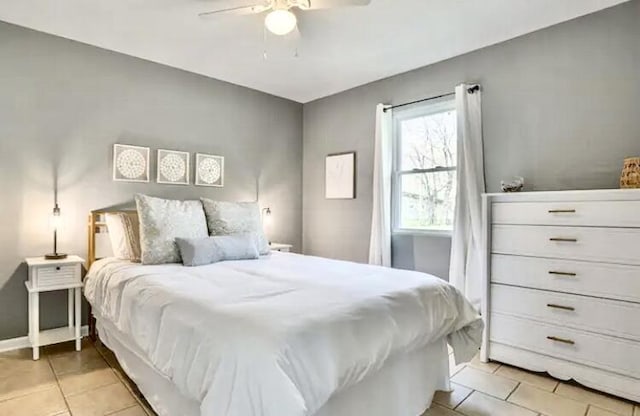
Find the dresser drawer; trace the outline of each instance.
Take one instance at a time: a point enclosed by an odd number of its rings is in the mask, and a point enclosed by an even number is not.
[[[491,256],[491,268],[490,279],[492,283],[499,283],[569,293],[637,302],[640,302],[640,266],[633,266],[552,259],[495,254]]]
[[[640,378],[640,351],[640,343],[624,339],[589,333],[560,326],[549,324],[493,313],[491,314],[490,341],[499,343],[574,362],[591,366],[634,377]]]
[[[34,270],[34,286],[39,287],[52,287],[80,282],[80,265],[64,265],[62,266],[55,266],[39,267]]]
[[[492,253],[579,260],[640,265],[640,229],[610,228],[538,226],[494,225],[492,229],[493,238]]]
[[[596,226],[605,227],[640,227],[640,201],[581,201],[576,202],[503,202],[493,203],[492,223],[497,224],[532,225]]]
[[[523,318],[539,320],[549,323],[640,341],[640,319],[627,319],[632,316],[640,317],[640,304],[635,303],[602,299],[524,288],[495,284],[491,284],[491,312],[518,316]]]

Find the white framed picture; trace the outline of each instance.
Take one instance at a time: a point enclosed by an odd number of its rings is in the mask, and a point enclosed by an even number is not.
[[[157,154],[157,183],[164,184],[189,185],[189,164],[190,154],[186,152],[162,149],[158,149]]]
[[[150,148],[130,145],[118,144],[114,144],[113,153],[113,181],[136,182],[149,182],[149,172]]]
[[[195,185],[201,186],[222,187],[224,186],[224,157],[222,156],[197,153],[196,156],[195,179]]]
[[[325,164],[325,195],[326,199],[356,199],[356,181],[355,177],[356,157],[356,152],[345,152],[347,153],[331,154],[326,157]]]

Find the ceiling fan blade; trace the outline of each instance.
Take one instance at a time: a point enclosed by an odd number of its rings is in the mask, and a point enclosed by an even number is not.
[[[198,16],[204,18],[223,14],[228,15],[242,15],[257,14],[266,11],[271,7],[263,4],[255,4],[253,5],[249,5],[233,7],[208,11],[199,13]]]
[[[372,0],[306,0],[308,1],[303,1],[299,7],[304,10],[310,10],[325,9],[341,7],[358,6],[366,6],[370,4]],[[304,3],[308,2],[308,6]]]

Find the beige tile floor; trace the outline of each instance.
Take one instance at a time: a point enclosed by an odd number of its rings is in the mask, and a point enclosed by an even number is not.
[[[74,351],[74,342],[41,348],[41,360],[33,362],[30,349],[0,353],[0,416],[140,416],[155,415],[133,383],[125,376],[112,353],[104,347],[96,347],[85,339],[81,353]]]
[[[85,339],[82,352],[75,352],[71,342],[42,349],[40,361],[31,361],[31,350],[25,349],[0,354],[0,416],[140,416],[155,415],[134,384],[124,374],[111,351],[101,346],[95,346]],[[547,376],[527,372],[497,363],[484,364],[475,358],[469,365],[455,366],[451,359],[452,393],[437,392],[431,408],[422,416],[640,416],[640,406],[583,388],[575,384],[560,382]]]
[[[450,354],[450,366],[453,392],[437,392],[432,407],[422,416],[640,416],[640,405],[591,390],[570,382],[563,382],[552,378],[545,374],[528,372],[500,363],[481,363],[477,357],[467,365],[456,366]]]

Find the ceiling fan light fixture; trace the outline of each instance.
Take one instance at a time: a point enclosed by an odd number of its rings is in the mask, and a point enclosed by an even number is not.
[[[297,19],[295,14],[288,10],[278,9],[270,12],[265,19],[265,27],[271,32],[276,35],[283,36],[293,31],[297,24]]]

